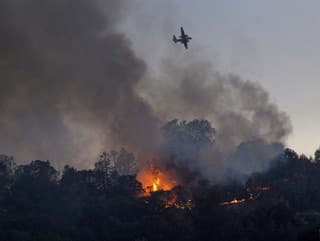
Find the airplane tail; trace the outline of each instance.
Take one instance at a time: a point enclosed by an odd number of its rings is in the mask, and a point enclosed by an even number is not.
[[[173,35],[173,40],[176,44],[178,41],[175,35]]]

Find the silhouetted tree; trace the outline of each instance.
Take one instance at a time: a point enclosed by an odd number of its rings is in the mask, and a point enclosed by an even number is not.
[[[316,163],[320,164],[320,148],[316,150],[314,155],[314,159]]]
[[[135,159],[132,153],[122,149],[118,152],[102,153],[94,168],[87,170],[79,170],[66,165],[60,178],[57,170],[47,161],[33,161],[28,164],[16,166],[13,158],[0,155],[0,240],[11,241],[85,241],[89,240],[100,241],[112,241],[117,240],[128,241],[137,240],[164,241],[171,240],[180,241],[215,240],[228,241],[239,240],[243,241],[296,240],[318,240],[320,223],[320,187],[319,182],[320,166],[312,160],[289,149],[276,156],[268,170],[251,175],[246,183],[233,182],[223,183],[213,183],[200,178],[188,185],[175,187],[171,190],[154,192],[149,195],[143,192],[142,185],[131,172],[135,167]],[[214,144],[214,131],[206,121],[195,121],[190,123],[173,121],[164,128],[165,139],[163,145],[172,157],[195,159],[198,151]],[[254,149],[254,143],[243,144],[243,149]],[[227,202],[236,199],[245,199],[244,202],[231,204]],[[260,143],[264,150],[264,143]],[[259,158],[254,155],[252,159]],[[170,147],[169,143],[176,146]]]
[[[100,159],[95,163],[95,170],[98,171],[102,172],[108,175],[112,171],[111,168],[111,164],[110,155],[108,153],[104,152],[100,155]]]
[[[198,158],[200,150],[206,148],[210,147],[214,143],[215,133],[215,129],[211,127],[210,121],[202,120],[196,120],[189,122],[183,121],[173,120],[162,127],[161,129],[164,140],[163,139],[163,144],[164,152],[177,159],[194,160]]]
[[[120,175],[135,175],[137,172],[137,160],[136,160],[134,155],[123,148],[121,148],[121,149],[117,156],[115,160],[115,169],[119,174]]]
[[[4,194],[5,196],[5,192],[7,192],[11,186],[14,180],[14,173],[16,165],[13,157],[11,157],[4,155],[0,155],[0,201],[3,197]]]
[[[215,130],[207,120],[195,120],[188,122],[184,121],[172,120],[161,128],[162,137],[161,150],[161,157],[162,161],[167,162],[168,166],[177,166],[176,170],[178,170],[179,174],[185,182],[191,182],[198,173],[197,174],[196,162],[208,155],[202,155],[211,150],[214,144],[215,138]]]

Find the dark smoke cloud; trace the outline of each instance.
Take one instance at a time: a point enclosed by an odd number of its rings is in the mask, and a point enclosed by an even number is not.
[[[83,158],[85,153],[96,152],[112,140],[113,144],[128,145],[135,149],[149,148],[155,138],[157,121],[146,103],[135,93],[134,88],[143,75],[146,67],[143,62],[136,58],[127,39],[116,31],[114,27],[120,17],[125,1],[113,0],[104,1],[70,0],[33,0],[29,1],[7,0],[0,0],[0,137],[0,152],[14,154],[19,160],[39,158],[59,160],[65,162],[72,159]]]
[[[61,164],[70,163],[77,166],[88,167],[99,152],[120,145],[128,146],[130,150],[148,152],[157,146],[159,121],[164,123],[171,119],[209,119],[216,131],[216,140],[214,149],[203,155],[193,167],[202,171],[208,177],[218,175],[230,165],[228,158],[241,143],[259,139],[269,143],[285,141],[291,129],[289,118],[271,102],[268,94],[261,86],[233,75],[224,75],[216,71],[201,49],[194,44],[188,52],[161,46],[156,37],[146,40],[147,33],[140,37],[142,48],[145,52],[144,42],[148,42],[147,52],[157,54],[153,50],[157,45],[162,52],[161,57],[165,56],[162,67],[158,68],[157,61],[144,61],[136,57],[129,40],[117,30],[128,2],[124,0],[54,0],[32,0],[28,1],[10,0],[0,0],[0,152],[16,156],[18,160],[43,159],[51,159]],[[152,21],[145,21],[144,29],[135,28],[137,35],[150,29],[157,29]],[[172,27],[163,27],[161,32],[165,32]],[[159,75],[151,74],[150,69],[155,70]],[[172,38],[165,35],[161,40]],[[246,173],[253,169],[240,170]],[[75,163],[78,159],[82,163]],[[264,156],[263,161],[269,158]]]
[[[219,57],[209,55],[206,46],[198,45],[204,36],[196,34],[190,16],[180,14],[181,5],[172,1],[163,1],[159,3],[155,0],[147,1],[136,1],[140,3],[138,10],[134,10],[130,20],[133,24],[128,23],[126,28],[134,42],[135,49],[140,57],[147,60],[149,76],[139,83],[139,91],[150,104],[161,119],[165,121],[177,118],[181,120],[206,119],[210,120],[213,126],[217,131],[217,144],[224,148],[233,148],[243,142],[261,139],[271,142],[284,142],[291,132],[291,123],[287,114],[279,110],[277,105],[271,99],[265,89],[256,82],[245,80],[234,74],[224,74],[216,68]],[[184,25],[186,32],[194,38],[190,44],[190,49],[186,51],[182,46],[172,43],[171,38],[179,29],[180,24]],[[145,51],[146,47],[153,48],[153,51]],[[160,11],[154,11],[155,7]]]
[[[215,70],[213,65],[206,58],[198,57],[196,53],[192,52],[194,56],[190,59],[188,54],[171,56],[165,60],[157,80],[151,82],[145,82],[141,88],[147,88],[150,95],[146,97],[152,105],[156,113],[168,119],[178,118],[182,120],[204,119],[209,120],[216,131],[214,144],[212,148],[203,152],[201,157],[194,160],[193,169],[199,171],[206,177],[216,181],[223,181],[226,177],[226,171],[231,170],[242,178],[254,172],[260,172],[268,169],[271,161],[283,151],[283,144],[291,131],[291,123],[287,114],[279,110],[276,104],[271,101],[267,92],[257,83],[250,81],[245,81],[235,75],[222,74]],[[186,161],[185,166],[190,166],[190,161]],[[150,75],[149,79],[154,78]]]
[[[216,71],[207,59],[182,59],[169,57],[164,63],[160,77],[161,81],[154,81],[153,84],[145,84],[144,88],[148,88],[150,95],[148,98],[156,110],[168,118],[192,119],[196,118],[209,119],[217,131],[217,144],[224,148],[233,148],[243,142],[252,140],[261,139],[271,142],[284,142],[292,130],[290,120],[286,113],[279,110],[275,103],[271,101],[269,95],[261,86],[254,82],[250,81],[245,81],[235,75],[224,75]]]
[[[229,157],[230,167],[234,170],[243,175],[250,175],[251,173],[267,171],[272,163],[273,159],[274,160],[284,153],[284,147],[279,143],[274,143],[270,144],[262,140],[256,140],[254,141],[250,141],[241,143],[237,148],[235,152]]]

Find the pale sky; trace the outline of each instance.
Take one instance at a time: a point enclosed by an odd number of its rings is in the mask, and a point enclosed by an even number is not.
[[[276,102],[280,110],[287,112],[291,119],[293,127],[293,131],[288,140],[288,146],[301,153],[312,155],[320,145],[320,115],[318,111],[318,106],[320,99],[318,92],[320,85],[319,73],[320,63],[320,13],[319,15],[320,1],[312,0],[305,1],[291,0],[203,0],[199,1],[189,0],[133,0],[133,6],[135,10],[133,14],[138,16],[129,17],[130,27],[128,33],[138,54],[147,56],[151,51],[153,58],[161,53],[162,45],[171,44],[171,34],[178,33],[179,27],[183,25],[187,33],[192,36],[193,40],[190,47],[201,46],[206,50],[206,54],[221,72],[238,74],[241,78],[259,82],[269,93],[273,102]],[[150,44],[143,44],[139,45],[141,38],[150,38]],[[141,31],[146,26],[145,36],[141,36]],[[152,40],[156,40],[157,47],[152,45]],[[168,43],[165,42],[168,35]]]

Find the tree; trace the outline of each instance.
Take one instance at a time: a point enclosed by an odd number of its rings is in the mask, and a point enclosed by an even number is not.
[[[108,174],[111,172],[111,164],[110,155],[108,153],[104,152],[100,155],[100,159],[95,163],[95,171],[99,171]]]
[[[137,160],[136,160],[134,155],[123,148],[121,148],[120,152],[119,152],[115,161],[115,169],[119,174],[120,175],[135,175],[137,172]]]
[[[17,178],[32,178],[38,181],[47,182],[53,182],[57,181],[58,177],[58,171],[56,170],[51,166],[49,161],[45,161],[35,160],[37,161],[32,161],[31,164],[19,166],[16,170],[16,174]]]
[[[9,189],[13,182],[14,177],[15,165],[14,159],[15,158],[4,155],[0,155],[0,198],[4,193],[2,192],[6,192]]]
[[[107,174],[108,178],[115,174],[114,172],[115,172],[119,175],[123,176],[128,175],[135,175],[137,171],[137,161],[133,153],[129,152],[124,148],[121,148],[119,152],[114,150],[113,150],[108,153],[109,152],[104,152],[100,155],[100,159],[95,164],[95,171],[101,172]]]
[[[163,152],[169,156],[169,159],[184,160],[194,160],[198,159],[200,154],[201,150],[212,147],[214,143],[215,139],[215,129],[211,127],[210,121],[204,120],[194,120],[189,122],[183,121],[180,122],[176,119],[164,125],[161,129],[163,138],[162,147]]]
[[[315,152],[314,157],[315,155],[315,159],[314,159],[316,163],[320,164],[320,148],[318,148]]]

